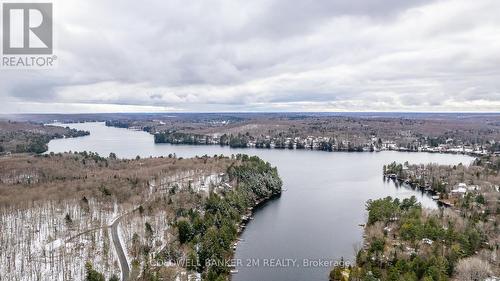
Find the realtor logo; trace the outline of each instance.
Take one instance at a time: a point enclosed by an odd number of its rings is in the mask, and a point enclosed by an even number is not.
[[[3,55],[51,55],[53,52],[53,8],[52,3],[3,3]]]

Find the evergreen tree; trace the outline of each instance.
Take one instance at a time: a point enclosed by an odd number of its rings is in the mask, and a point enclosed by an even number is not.
[[[86,271],[86,276],[85,281],[105,281],[105,278],[103,274],[98,272],[95,270],[93,268],[92,264],[89,262],[88,261],[85,265]]]

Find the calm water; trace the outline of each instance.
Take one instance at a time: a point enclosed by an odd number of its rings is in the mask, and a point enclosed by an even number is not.
[[[270,202],[258,210],[242,235],[243,241],[238,246],[234,257],[242,262],[232,280],[239,281],[253,281],[328,280],[329,266],[320,265],[304,266],[304,262],[316,260],[329,261],[338,260],[342,257],[346,260],[352,260],[354,255],[354,247],[361,244],[362,236],[362,228],[357,225],[366,221],[365,201],[388,196],[406,198],[415,195],[424,206],[436,209],[436,205],[428,195],[403,187],[397,187],[391,182],[385,182],[382,177],[382,166],[393,161],[416,163],[468,164],[472,161],[471,157],[460,155],[392,152],[366,153],[352,153],[291,150],[235,149],[217,146],[199,146],[154,144],[153,136],[144,132],[107,127],[102,123],[84,123],[82,124],[66,124],[71,127],[90,131],[92,135],[79,138],[54,140],[49,143],[49,152],[82,151],[94,151],[106,157],[111,151],[124,158],[158,156],[174,153],[181,157],[191,157],[197,155],[231,154],[242,153],[258,156],[277,166],[287,191],[278,199]],[[280,265],[273,259],[291,259]]]

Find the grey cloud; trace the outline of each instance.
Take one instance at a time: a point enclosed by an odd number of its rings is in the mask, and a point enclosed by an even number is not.
[[[128,1],[115,2],[91,0],[85,1],[68,0],[56,3],[56,50],[60,59],[58,68],[46,71],[1,72],[0,97],[11,104],[35,102],[46,103],[73,103],[77,109],[90,103],[108,105],[164,106],[181,110],[319,110],[429,110],[470,108],[481,111],[500,108],[500,52],[500,40],[497,35],[500,31],[500,21],[495,12],[500,6],[497,0],[454,0],[432,1],[367,0],[241,1],[220,0],[206,1]]]

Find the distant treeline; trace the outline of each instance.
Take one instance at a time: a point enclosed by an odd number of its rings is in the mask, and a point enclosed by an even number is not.
[[[107,120],[106,122],[105,120],[105,125],[109,127],[125,128],[129,128],[130,127],[130,123],[126,121],[114,120]]]
[[[84,131],[61,127],[41,125],[39,124],[28,123],[10,122],[0,122],[0,153],[42,153],[48,151],[48,144],[52,139],[76,137],[89,135],[89,131]]]
[[[364,151],[364,147],[361,145],[354,145],[350,143],[337,142],[332,138],[318,142],[316,146],[300,141],[289,141],[285,138],[277,138],[273,139],[261,138],[255,138],[247,134],[228,135],[224,134],[219,137],[213,137],[205,135],[168,131],[154,133],[154,139],[155,143],[185,144],[192,145],[214,145],[229,146],[232,148],[242,148],[251,147],[272,149],[270,148],[281,149],[312,149],[324,151],[342,151],[359,152]],[[369,147],[369,151],[374,151],[374,146]]]
[[[158,133],[154,134],[154,139],[155,143],[159,143],[182,144],[188,144],[192,145],[197,144],[211,144],[207,141],[210,139],[206,136],[201,135],[189,134],[178,132],[164,132],[162,133]]]

